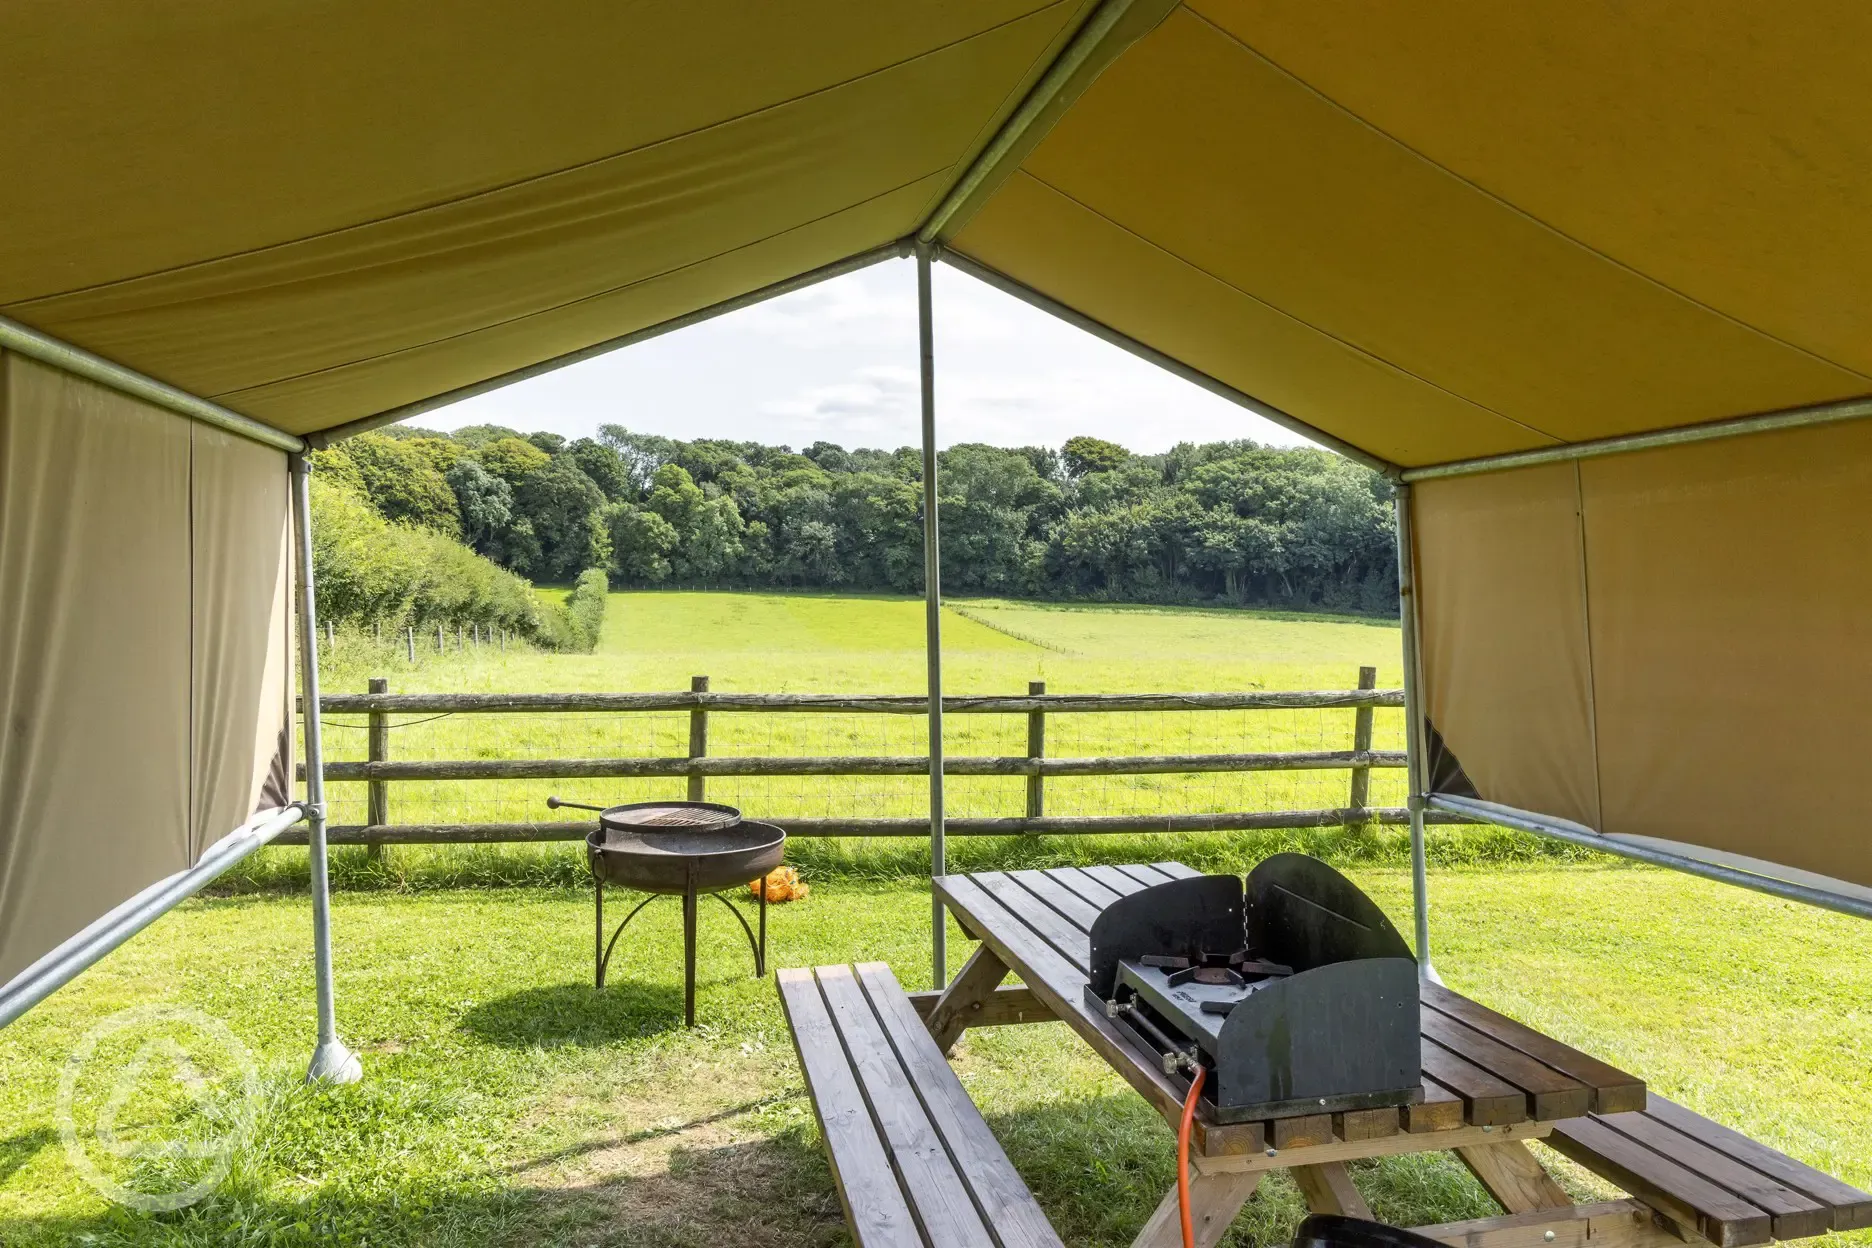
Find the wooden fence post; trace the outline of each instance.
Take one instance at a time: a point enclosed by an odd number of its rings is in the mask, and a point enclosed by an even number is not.
[[[1369,804],[1369,767],[1352,767],[1348,805],[1350,810],[1357,813],[1349,816],[1345,827],[1349,831],[1367,824],[1369,820],[1365,813]],[[1355,710],[1353,750],[1359,753],[1369,753],[1372,747],[1373,725],[1373,707],[1363,706]],[[1361,691],[1376,689],[1376,667],[1360,666],[1358,687]]]
[[[367,758],[370,762],[389,761],[389,726],[387,714],[373,709],[368,715]],[[388,785],[386,781],[373,779],[367,783],[367,806],[366,823],[370,825],[384,825],[389,822],[388,807]],[[371,694],[388,694],[389,688],[387,678],[370,678],[368,688]],[[374,860],[382,858],[382,842],[374,840],[368,843],[368,856]]]
[[[690,710],[688,758],[695,759],[706,757],[708,752],[708,711],[702,707],[698,706]],[[698,801],[705,800],[705,777],[692,772],[687,779],[687,800]],[[709,677],[705,675],[692,676],[690,688],[692,693],[706,693],[709,689]]]
[[[415,662],[413,625],[406,627],[407,661],[412,664]]]
[[[1035,709],[1027,712],[1027,753],[1030,760],[1037,761],[1045,757],[1045,710]],[[1031,818],[1043,817],[1044,812],[1044,777],[1036,772],[1026,778],[1026,817]],[[1045,681],[1029,681],[1028,696],[1044,695],[1046,691]]]
[[[437,628],[437,645],[438,653],[444,652],[445,648],[444,628],[443,624],[438,623]]]

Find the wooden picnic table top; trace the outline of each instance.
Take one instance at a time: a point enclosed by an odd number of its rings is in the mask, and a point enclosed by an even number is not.
[[[1546,1136],[1555,1121],[1645,1108],[1643,1081],[1439,985],[1422,984],[1422,1103],[1403,1108],[1219,1125],[1199,1112],[1191,1146],[1198,1158],[1229,1159],[1242,1168],[1264,1169],[1307,1162],[1448,1149]],[[976,958],[992,958],[1014,973],[1054,1016],[1066,1022],[1172,1124],[1181,1116],[1181,1090],[1085,1001],[1091,924],[1106,904],[1150,885],[1201,874],[1178,862],[938,875],[933,888],[968,934],[982,943]],[[1303,1150],[1289,1160],[1284,1150]]]

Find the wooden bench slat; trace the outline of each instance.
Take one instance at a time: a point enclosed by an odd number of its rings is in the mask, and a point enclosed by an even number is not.
[[[1525,1121],[1527,1117],[1527,1098],[1524,1092],[1426,1038],[1421,1040],[1421,1071],[1458,1095],[1464,1103],[1466,1123],[1477,1126],[1496,1126]]]
[[[1118,869],[1132,877],[1145,887],[1151,887],[1168,881],[1171,877],[1159,870],[1146,864],[1121,864]]]
[[[1078,969],[1082,981],[1089,971],[1090,957],[1090,941],[1087,933],[1071,924],[1008,876],[1000,872],[976,872],[970,876],[1024,925],[1040,936]]]
[[[1668,1158],[1771,1215],[1773,1237],[1783,1240],[1812,1237],[1831,1229],[1832,1213],[1826,1206],[1758,1172],[1643,1112],[1597,1116],[1595,1120]]]
[[[1083,868],[1085,873],[1122,896],[1141,891],[1145,885],[1129,875],[1115,867],[1107,865],[1097,865]]]
[[[925,1248],[923,1240],[852,1068],[847,1061],[828,1008],[811,970],[783,968],[775,974],[783,1007],[830,1160],[834,1181],[856,1241],[867,1248]]]
[[[1872,1194],[1846,1183],[1664,1097],[1652,1093],[1646,1111],[1647,1115],[1833,1210],[1833,1229],[1842,1231],[1872,1227]]]
[[[1421,1003],[1535,1059],[1595,1090],[1593,1112],[1610,1113],[1644,1109],[1646,1088],[1641,1080],[1442,986],[1425,982],[1421,987]]]
[[[1170,861],[1153,864],[1156,869],[1177,879],[1196,877],[1205,874],[1179,862]]]
[[[1062,1243],[920,1019],[889,968],[884,963],[865,963],[855,967],[859,981],[941,1137],[949,1145],[959,1172],[1003,1248],[1056,1248]]]
[[[817,967],[815,974],[873,1117],[885,1141],[893,1164],[931,1248],[977,1248],[989,1235],[957,1170],[876,1015],[847,965]]]
[[[1673,1220],[1723,1248],[1765,1243],[1772,1239],[1771,1215],[1684,1167],[1590,1117],[1555,1124],[1547,1143],[1583,1166],[1607,1178]]]
[[[1100,912],[1100,907],[1090,904],[1041,871],[1033,870],[1015,870],[1006,874],[1080,930],[1087,933]]]
[[[1589,1112],[1593,1099],[1593,1089],[1435,1010],[1421,1010],[1421,1033],[1459,1056],[1527,1093],[1530,1116],[1539,1121],[1581,1116]]]
[[[1077,868],[1049,868],[1043,873],[1100,910],[1117,900],[1120,895],[1085,872]]]

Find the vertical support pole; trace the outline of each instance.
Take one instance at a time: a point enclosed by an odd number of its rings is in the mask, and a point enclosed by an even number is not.
[[[368,716],[367,741],[367,760],[372,763],[388,761],[389,727],[387,714],[373,709]],[[373,778],[367,782],[367,807],[366,824],[376,826],[388,825],[388,781]],[[369,678],[368,687],[371,694],[383,694],[388,692],[387,678]],[[373,862],[381,859],[383,847],[380,841],[373,840],[368,843],[368,855]]]
[[[684,933],[684,1006],[685,1026],[693,1028],[695,1024],[695,990],[698,892],[692,864],[685,891],[682,896],[682,917]]]
[[[415,661],[414,650],[414,634],[413,625],[406,628],[407,661],[413,665]]]
[[[919,344],[924,531],[926,631],[931,870],[933,876],[946,873],[940,606],[940,560],[934,375],[931,252],[926,246],[916,252]],[[948,982],[946,963],[946,912],[932,885],[932,987],[942,989]]]
[[[1029,760],[1036,763],[1045,757],[1045,710],[1035,709],[1027,713],[1027,752]],[[1044,777],[1037,772],[1026,778],[1026,818],[1041,818],[1044,813]],[[1040,696],[1046,693],[1045,681],[1029,681],[1028,696]]]
[[[594,896],[595,904],[594,981],[596,990],[602,991],[605,985],[604,940],[604,922],[603,879],[593,865]]]
[[[1347,831],[1370,822],[1364,812],[1368,809],[1370,767],[1356,766],[1351,769],[1348,809],[1358,813],[1349,817],[1345,826]],[[1367,705],[1356,709],[1353,738],[1353,751],[1358,754],[1368,754],[1372,747],[1373,721],[1373,709]],[[1374,690],[1376,685],[1377,668],[1370,666],[1360,666],[1358,687],[1361,691]]]
[[[1420,640],[1418,634],[1418,606],[1414,574],[1414,546],[1411,521],[1411,486],[1399,482],[1396,488],[1396,533],[1399,565],[1400,611],[1405,700],[1406,734],[1416,953],[1421,978],[1436,981],[1430,950],[1424,816],[1427,784],[1422,705]]]
[[[708,756],[708,711],[699,705],[689,712],[689,759],[698,759]],[[687,798],[691,801],[705,801],[705,776],[692,772],[687,779]],[[709,676],[698,675],[691,678],[691,692],[701,694],[709,691]]]
[[[297,600],[306,777],[306,794],[312,901],[318,1036],[308,1073],[308,1081],[355,1082],[362,1076],[360,1061],[336,1036],[330,925],[328,867],[316,623],[316,608],[307,462],[302,453],[290,456],[291,487],[298,571]]]
[[[759,881],[759,940],[756,958],[756,978],[764,978],[766,957],[767,937],[768,883],[767,876],[763,875]]]

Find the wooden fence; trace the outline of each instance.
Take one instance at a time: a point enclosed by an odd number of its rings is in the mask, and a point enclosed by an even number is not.
[[[1356,690],[1084,695],[1046,694],[1044,682],[1032,682],[1025,696],[955,696],[943,698],[944,715],[1020,715],[1026,718],[1026,754],[1013,756],[945,756],[944,775],[1025,777],[1026,799],[1023,817],[952,817],[946,824],[950,836],[1221,831],[1408,823],[1406,808],[1368,806],[1372,769],[1406,767],[1405,752],[1372,749],[1373,709],[1403,707],[1402,691],[1376,689],[1376,668],[1363,667]],[[919,696],[711,693],[707,676],[696,676],[687,693],[391,694],[384,678],[371,679],[369,693],[323,695],[322,712],[367,715],[367,759],[326,763],[326,781],[367,785],[366,823],[331,826],[328,839],[335,844],[492,843],[580,839],[597,825],[591,821],[396,824],[390,821],[390,785],[395,782],[686,777],[688,798],[704,801],[710,777],[905,776],[928,774],[928,756],[712,756],[708,750],[711,715],[747,713],[925,715],[928,699]],[[433,760],[398,760],[392,757],[390,715],[619,713],[687,711],[689,718],[688,751],[683,757]],[[1352,711],[1349,750],[1051,757],[1045,752],[1049,715],[1126,712],[1274,711]],[[1350,775],[1345,806],[1318,809],[1163,815],[1046,815],[1046,782],[1048,777],[1344,770]],[[793,836],[926,836],[927,817],[771,818]],[[305,843],[305,833],[282,835],[279,844]]]

